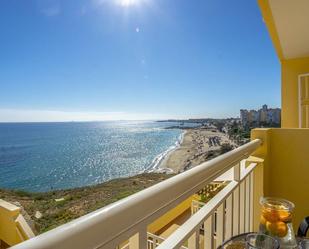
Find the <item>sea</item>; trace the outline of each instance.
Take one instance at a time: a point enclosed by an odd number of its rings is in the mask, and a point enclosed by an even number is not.
[[[107,121],[105,122],[76,122],[54,123],[0,123],[0,188],[15,189],[37,192],[43,192],[53,190],[73,188],[102,183],[112,179],[131,176],[145,172],[160,172],[160,162],[168,152],[176,148],[182,139],[183,129],[166,129],[179,124],[172,122],[140,121]]]

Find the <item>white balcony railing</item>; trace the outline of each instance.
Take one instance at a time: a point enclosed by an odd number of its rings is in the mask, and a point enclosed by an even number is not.
[[[23,249],[27,248],[36,249],[88,249],[92,248],[113,249],[127,241],[130,249],[149,249],[149,237],[147,231],[147,226],[213,181],[222,174],[234,167],[234,178],[213,198],[164,241],[158,240],[155,245],[157,249],[169,249],[185,247],[192,249],[200,248],[206,245],[208,249],[220,244],[224,239],[238,233],[251,230],[253,226],[253,179],[252,174],[257,164],[253,163],[241,171],[241,162],[253,153],[261,145],[261,140],[257,139],[240,147],[173,177],[144,190],[75,220],[13,247],[15,249]],[[216,222],[213,216],[216,211]],[[200,229],[203,224],[205,229]]]
[[[155,249],[165,240],[164,238],[148,232],[147,235],[147,249]],[[114,249],[133,249],[131,248],[130,247],[130,242],[128,241],[125,245],[119,246],[116,248]],[[188,249],[188,248],[183,246],[179,248],[182,249]]]
[[[196,201],[198,200],[193,200],[191,204],[191,213],[192,215],[199,211],[202,207],[206,205],[204,202]]]
[[[165,239],[162,237],[149,233],[148,232],[148,236],[147,249],[154,249],[158,248],[159,245],[163,243]],[[188,249],[187,247],[183,246],[182,246],[178,249]]]
[[[188,242],[188,249],[210,248],[217,248],[225,240],[230,238],[230,237],[241,233],[253,231],[253,175],[253,171],[258,163],[252,163],[247,167],[239,175],[240,169],[239,165],[234,166],[234,180],[230,182],[230,183],[208,202],[204,204],[197,202],[193,202],[191,209],[193,215],[178,229],[168,238],[160,244],[160,246],[156,249],[175,249]]]

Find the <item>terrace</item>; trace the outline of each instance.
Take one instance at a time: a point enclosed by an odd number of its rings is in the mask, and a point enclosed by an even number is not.
[[[308,215],[309,199],[308,185],[309,165],[309,84],[308,80],[309,64],[309,33],[307,27],[309,19],[307,12],[309,8],[309,2],[305,0],[290,1],[286,0],[259,0],[259,5],[282,66],[282,128],[274,129],[256,129],[251,132],[251,142],[140,192],[50,231],[12,247],[16,249],[30,248],[35,249],[46,249],[55,248],[62,249],[73,248],[136,249],[215,248],[231,236],[250,231],[258,231],[260,211],[259,199],[263,196],[275,196],[287,199],[295,203],[295,215],[292,220],[296,228],[302,219]],[[230,172],[230,179],[218,193],[207,203],[202,203],[196,198],[196,194],[226,172]],[[187,212],[192,206],[192,212]]]

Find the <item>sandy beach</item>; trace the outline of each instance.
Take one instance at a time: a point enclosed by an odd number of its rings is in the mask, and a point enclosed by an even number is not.
[[[231,144],[233,147],[233,143],[229,139],[224,133],[220,132],[216,129],[206,128],[194,128],[190,129],[186,129],[184,135],[183,139],[179,147],[175,150],[170,152],[162,161],[160,165],[161,170],[167,168],[172,169],[175,173],[179,173],[198,165],[201,163],[211,159],[220,154],[221,145],[225,143]]]

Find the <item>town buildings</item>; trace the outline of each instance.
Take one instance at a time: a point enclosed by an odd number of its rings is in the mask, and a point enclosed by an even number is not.
[[[268,125],[276,125],[276,126],[280,125],[281,119],[281,109],[279,108],[268,108],[268,106],[267,105],[263,105],[261,109],[257,110],[250,110],[242,109],[240,110],[240,114],[241,122],[243,126],[249,126]]]

